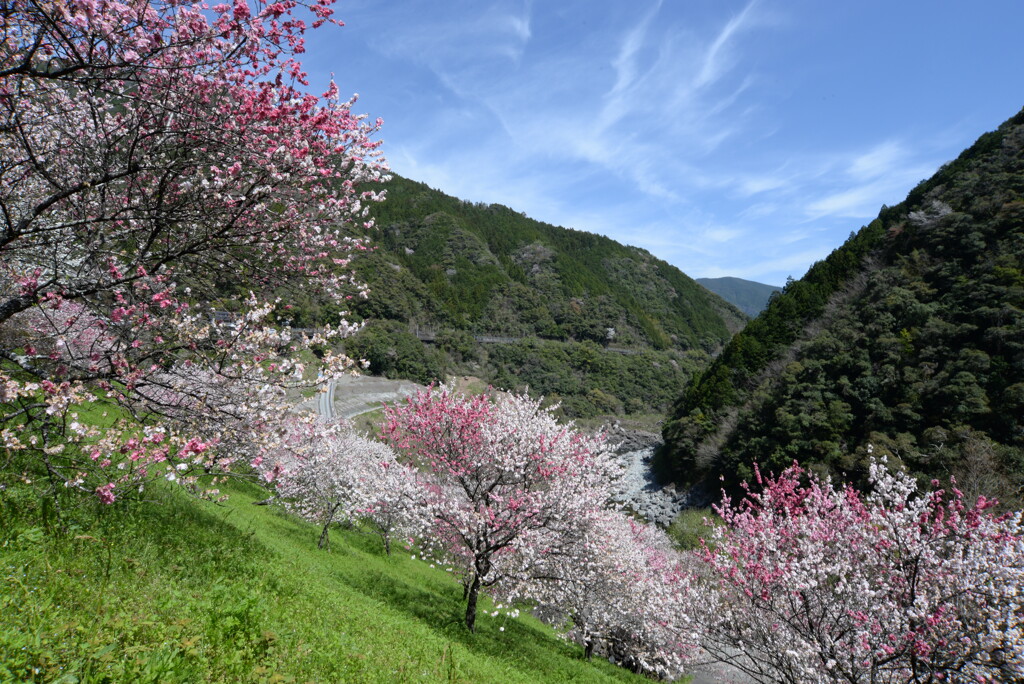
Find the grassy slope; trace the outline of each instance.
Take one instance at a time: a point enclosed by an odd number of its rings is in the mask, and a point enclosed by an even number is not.
[[[233,484],[225,505],[196,501],[169,487],[153,487],[147,504],[125,504],[79,512],[79,526],[63,537],[54,537],[35,525],[47,517],[27,488],[9,486],[0,493],[0,681],[120,682],[251,681],[379,682],[434,681],[480,682],[627,681],[641,679],[605,662],[582,660],[581,649],[563,642],[532,618],[480,617],[477,634],[469,634],[461,624],[461,587],[443,572],[403,554],[385,557],[376,538],[352,532],[334,532],[331,551],[316,550],[317,529],[274,508],[249,504],[266,493],[253,486]]]

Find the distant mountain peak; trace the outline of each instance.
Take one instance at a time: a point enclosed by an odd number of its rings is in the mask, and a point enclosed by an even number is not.
[[[716,278],[697,278],[696,282],[734,305],[752,318],[757,316],[767,305],[772,294],[783,289],[780,287],[729,276]]]

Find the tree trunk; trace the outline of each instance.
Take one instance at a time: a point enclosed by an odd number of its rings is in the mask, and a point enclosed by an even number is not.
[[[332,506],[328,515],[318,542],[318,549],[322,549],[329,548],[329,527],[333,520],[335,514],[341,504],[339,501]]]
[[[322,532],[319,538],[318,543],[318,549],[322,549],[329,548],[329,526],[332,522],[328,520],[323,527]]]
[[[491,564],[489,558],[489,552],[485,555],[476,557],[474,563],[474,568],[472,582],[466,586],[467,609],[466,614],[466,625],[470,632],[474,632],[477,607],[477,602],[480,589],[483,584],[482,578],[487,576],[491,568]]]
[[[467,597],[467,605],[465,619],[466,626],[470,632],[475,632],[475,624],[479,591],[481,584],[479,573],[474,573],[472,583],[468,586]]]

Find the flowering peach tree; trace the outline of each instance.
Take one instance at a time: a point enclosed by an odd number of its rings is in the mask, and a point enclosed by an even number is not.
[[[355,433],[344,425],[307,424],[297,420],[288,447],[288,454],[277,460],[282,472],[275,479],[276,491],[289,510],[322,526],[318,547],[327,547],[330,525],[342,521],[363,521],[380,537],[389,556],[393,540],[400,538],[408,539],[418,535],[423,530],[422,501],[424,490],[421,485],[425,476],[412,467],[398,462],[393,451],[383,443]]]
[[[0,436],[4,449],[0,469],[20,469],[54,492],[66,488],[91,492],[108,504],[154,471],[194,484],[197,472],[221,471],[238,459],[257,464],[277,448],[275,425],[298,390],[310,386],[296,352],[350,330],[343,317],[310,340],[274,326],[292,288],[316,291],[338,303],[366,293],[348,269],[349,259],[364,247],[354,235],[368,226],[367,205],[382,196],[366,187],[386,171],[374,135],[380,124],[354,115],[332,82],[321,97],[308,94],[300,61],[304,34],[332,20],[332,0],[238,1],[207,6],[173,0],[14,0],[5,4],[0,33]],[[327,355],[327,374],[343,369],[348,360]],[[211,317],[213,308],[235,311],[228,321]],[[103,410],[108,418],[85,417]]]
[[[686,664],[699,655],[699,629],[688,610],[679,610],[680,606],[690,606],[694,600],[693,558],[674,549],[667,535],[660,528],[631,518],[622,511],[606,510],[590,518],[585,532],[578,541],[561,552],[548,554],[533,570],[533,581],[521,583],[520,593],[516,598],[532,601],[537,607],[535,613],[583,644],[587,659],[596,651],[633,670],[668,679],[678,678]]]
[[[726,501],[718,510],[727,525],[715,529],[702,555],[713,574],[705,589],[718,598],[704,614],[705,648],[720,660],[730,662],[758,682],[1010,682],[1024,679],[1024,606],[1019,595],[1024,584],[1024,544],[1020,514],[996,515],[990,510],[994,502],[981,498],[971,505],[957,489],[922,492],[912,477],[887,470],[883,461],[871,465],[872,490],[865,495],[849,487],[837,488],[795,466],[763,482],[763,489],[737,504]]]
[[[445,387],[431,387],[386,410],[385,439],[410,463],[429,473],[425,502],[430,529],[423,542],[423,554],[451,567],[463,577],[467,602],[465,625],[474,630],[479,592],[487,588],[511,590],[516,584],[530,580],[532,572],[548,556],[580,542],[588,517],[607,506],[622,471],[602,438],[585,436],[571,426],[561,426],[539,402],[524,395],[501,395],[493,401],[486,396],[465,397]]]

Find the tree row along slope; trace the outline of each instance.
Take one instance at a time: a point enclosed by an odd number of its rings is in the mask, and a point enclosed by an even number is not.
[[[956,476],[961,485],[1015,496],[1024,469],[1024,124],[1023,110],[912,190],[904,202],[881,210],[879,216],[771,300],[766,310],[730,341],[718,358],[686,387],[664,427],[665,447],[659,464],[679,483],[716,483],[721,475],[730,487],[752,476],[752,464],[777,472],[795,460],[814,464],[818,469],[859,484],[865,479],[870,444],[886,450],[916,473],[931,477]]]
[[[374,247],[353,261],[359,277],[369,285],[370,298],[352,303],[354,312],[367,326],[345,346],[348,353],[369,360],[372,373],[424,382],[454,374],[468,374],[507,388],[523,387],[561,400],[569,415],[664,413],[687,380],[747,321],[746,315],[675,268],[640,248],[625,246],[603,236],[545,224],[501,205],[473,203],[451,197],[418,182],[395,176],[386,184],[387,200],[371,209],[377,226],[368,233]],[[295,324],[310,326],[332,314],[312,297],[291,309]],[[500,337],[500,344],[480,341]]]

